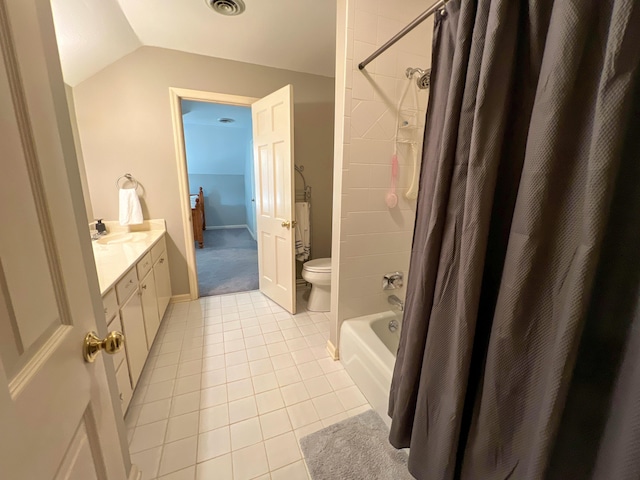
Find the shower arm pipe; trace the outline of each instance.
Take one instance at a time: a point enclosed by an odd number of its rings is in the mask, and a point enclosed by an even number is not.
[[[371,62],[418,26],[438,10],[445,6],[448,0],[439,0],[420,15],[393,37],[357,66],[361,71]]]

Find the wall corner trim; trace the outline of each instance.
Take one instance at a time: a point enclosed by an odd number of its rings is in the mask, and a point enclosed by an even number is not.
[[[329,341],[328,339],[326,347],[333,360],[337,361],[338,359],[339,361],[339,356],[338,347],[334,346],[330,339]]]
[[[142,480],[142,472],[136,464],[132,464],[128,480]]]

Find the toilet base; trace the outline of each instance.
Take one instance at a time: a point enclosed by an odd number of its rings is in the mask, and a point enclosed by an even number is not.
[[[331,285],[324,285],[312,284],[312,286],[307,305],[307,310],[314,312],[329,312],[331,304]]]

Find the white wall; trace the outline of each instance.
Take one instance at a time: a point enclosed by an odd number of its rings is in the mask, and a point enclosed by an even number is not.
[[[69,85],[65,84],[65,90],[70,116],[71,125],[75,148],[79,169],[87,219],[87,223],[90,223],[94,221],[93,214],[93,208],[91,204],[91,200],[88,186],[84,160],[79,137],[77,121],[73,93],[73,89]]]
[[[430,64],[433,23],[431,18],[380,56],[363,71],[358,71],[358,64],[428,7],[422,0],[396,0],[392,9],[376,0],[346,0],[338,3],[338,19],[344,23],[338,27],[336,102],[342,109],[342,115],[336,114],[336,131],[343,135],[341,142],[336,132],[336,150],[334,174],[341,177],[333,182],[339,187],[334,193],[334,210],[340,213],[334,219],[334,267],[332,309],[334,320],[330,341],[338,347],[340,323],[345,319],[388,310],[387,297],[392,293],[404,298],[404,290],[382,291],[382,277],[386,272],[403,271],[407,276],[415,216],[416,201],[407,200],[404,196],[413,174],[413,164],[408,145],[399,145],[398,150],[400,164],[398,186],[398,206],[392,209],[387,208],[385,197],[389,189],[396,122],[397,105],[407,81],[404,71],[409,67],[429,68]],[[423,124],[426,109],[427,91],[419,92],[419,117]],[[410,89],[405,106],[412,106],[413,93]],[[423,132],[416,132],[416,138],[421,144]]]

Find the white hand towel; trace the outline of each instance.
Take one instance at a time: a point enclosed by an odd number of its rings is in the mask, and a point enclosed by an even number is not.
[[[307,202],[296,202],[295,207],[296,214],[295,241],[296,259],[299,261],[305,261],[309,259],[310,255],[310,204]]]
[[[143,223],[143,218],[142,211],[139,199],[135,188],[119,189],[119,221],[120,225],[134,225]]]

